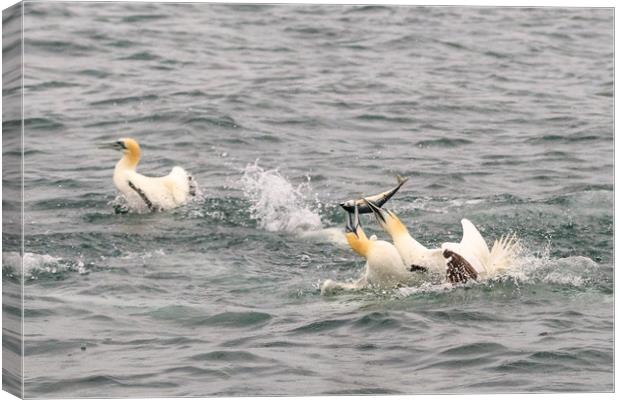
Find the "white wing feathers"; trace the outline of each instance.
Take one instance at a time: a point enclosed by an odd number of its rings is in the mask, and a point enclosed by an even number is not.
[[[463,229],[463,236],[460,245],[468,250],[475,258],[478,263],[482,265],[485,270],[490,260],[490,253],[487,244],[475,226],[467,219],[462,219],[461,222]],[[470,261],[477,270],[479,268]],[[468,260],[470,260],[464,254],[463,256]]]
[[[147,199],[155,207],[166,209],[172,208],[185,203],[191,190],[190,183],[190,178],[187,172],[181,167],[174,167],[168,175],[161,177],[151,177],[145,176],[134,171],[126,171],[126,179],[142,192],[140,196],[142,200]],[[136,194],[132,194],[134,198]]]

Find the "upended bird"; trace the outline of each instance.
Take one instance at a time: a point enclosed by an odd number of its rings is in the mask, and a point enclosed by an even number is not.
[[[352,250],[366,259],[365,269],[361,277],[356,282],[336,282],[328,279],[321,285],[321,294],[328,294],[336,290],[357,290],[370,286],[378,288],[391,288],[410,283],[413,276],[403,262],[399,253],[392,243],[367,237],[359,221],[358,205],[354,205],[354,212],[348,214],[348,222],[346,228],[346,239]]]
[[[441,248],[429,249],[412,237],[407,228],[393,212],[389,210],[381,208],[371,201],[364,199],[366,204],[370,207],[378,223],[388,235],[389,234],[396,248],[410,271],[420,271],[438,275],[442,277],[446,275],[446,261]]]
[[[410,270],[426,272],[444,277],[451,283],[464,283],[470,280],[476,280],[489,277],[509,267],[514,259],[517,248],[517,240],[515,236],[504,236],[494,242],[491,251],[482,236],[474,225],[468,219],[462,219],[463,234],[462,239],[459,243],[443,243],[441,248],[428,249],[412,237],[407,228],[393,212],[379,207],[371,201],[366,201],[374,214],[379,224],[391,237],[395,247]]]
[[[113,148],[122,152],[123,156],[115,166],[113,180],[116,187],[125,197],[130,208],[140,211],[158,211],[171,209],[184,204],[190,199],[196,195],[197,185],[192,176],[180,166],[174,166],[168,175],[161,177],[148,177],[137,172],[136,168],[140,160],[141,154],[140,146],[136,140],[131,138],[122,138],[112,144]]]

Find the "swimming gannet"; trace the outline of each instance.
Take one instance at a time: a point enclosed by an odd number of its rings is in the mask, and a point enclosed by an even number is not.
[[[499,240],[495,240],[490,252],[486,242],[476,227],[468,219],[462,219],[461,222],[463,230],[463,235],[460,243],[443,243],[441,247],[447,262],[447,278],[451,283],[464,282],[470,279],[476,280],[487,278],[499,272],[508,268],[512,263],[518,249],[518,241],[516,236],[502,236]]]
[[[397,181],[397,185],[393,188],[387,191],[371,196],[365,198],[374,203],[377,207],[381,207],[407,182],[408,178],[405,178],[399,175],[396,176]],[[339,204],[340,206],[348,212],[351,213],[353,212],[356,205],[360,214],[369,213],[373,212],[364,201],[364,199],[359,199],[355,200],[353,199]]]
[[[325,281],[321,288],[321,294],[327,294],[335,289],[354,290],[359,289],[369,286],[373,286],[381,288],[389,288],[408,283],[413,276],[403,263],[401,258],[395,247],[391,243],[374,238],[368,239],[364,231],[359,222],[359,214],[355,205],[354,220],[353,222],[350,212],[346,229],[346,238],[349,245],[353,251],[366,259],[365,269],[363,275],[356,281],[352,283],[343,283],[330,280]]]
[[[112,147],[123,152],[123,156],[118,162],[115,167],[113,178],[114,183],[117,188],[125,197],[130,207],[140,210],[158,211],[173,208],[183,204],[196,194],[196,184],[192,177],[182,167],[174,166],[168,175],[161,177],[147,177],[137,172],[136,167],[140,161],[141,151],[138,142],[131,138],[122,138],[115,142]]]
[[[407,228],[392,211],[378,207],[374,202],[364,199],[369,208],[372,210],[379,224],[391,237],[393,242],[403,261],[411,271],[423,271],[437,274],[444,276],[446,272],[446,262],[441,248],[433,249],[429,249],[420,243],[411,236]]]

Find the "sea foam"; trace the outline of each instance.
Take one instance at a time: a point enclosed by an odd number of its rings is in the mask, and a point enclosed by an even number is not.
[[[87,274],[88,270],[83,261],[70,261],[47,254],[38,254],[26,252],[23,256],[23,275],[28,279],[38,279],[39,275],[44,274],[56,274],[63,273],[68,271],[77,272],[81,274]],[[2,254],[3,271],[7,272],[11,270],[10,274],[15,274],[21,277],[22,267],[22,259],[19,253],[15,252],[6,252]]]
[[[453,290],[462,286],[491,285],[502,282],[509,282],[518,286],[532,284],[539,284],[565,286],[576,288],[583,288],[598,280],[601,272],[599,264],[587,257],[581,256],[575,256],[556,258],[550,256],[550,244],[539,252],[533,252],[524,247],[521,247],[510,266],[505,269],[492,274],[476,282],[472,281],[464,285],[426,283],[416,287],[407,287],[398,289],[399,295],[406,296],[422,293],[435,293]]]

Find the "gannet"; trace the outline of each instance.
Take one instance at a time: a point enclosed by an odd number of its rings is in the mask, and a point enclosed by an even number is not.
[[[445,278],[452,283],[466,282],[471,279],[476,280],[487,277],[508,267],[514,255],[516,248],[516,237],[505,236],[495,241],[491,252],[479,232],[469,220],[462,218],[463,234],[461,243],[442,243],[441,248],[431,249],[427,248],[412,237],[406,227],[393,212],[378,207],[373,203],[367,200],[368,204],[382,228],[391,236],[395,246],[406,265],[413,271],[425,271],[437,274]]]
[[[411,271],[419,271],[428,272],[444,276],[446,272],[446,262],[441,248],[429,249],[420,243],[411,236],[407,228],[392,211],[378,207],[375,203],[365,198],[365,202],[375,215],[377,221],[384,231],[390,235],[395,246],[403,261]]]
[[[196,194],[196,183],[193,179],[183,168],[175,166],[168,175],[161,177],[147,177],[137,172],[136,168],[140,160],[141,152],[138,142],[131,138],[122,138],[112,144],[112,147],[123,152],[123,156],[118,162],[115,167],[113,178],[114,183],[117,188],[125,197],[130,207],[140,210],[156,211],[174,208],[185,203]]]
[[[396,176],[397,182],[397,186],[387,191],[371,196],[365,198],[374,203],[379,208],[383,206],[403,185],[407,182],[408,178],[404,178],[399,175]],[[353,199],[339,204],[340,206],[348,212],[353,214],[355,206],[359,207],[358,208],[358,213],[362,214],[367,213],[371,213],[372,211],[364,201],[363,199],[359,199],[355,200]]]
[[[321,288],[321,293],[326,294],[335,289],[354,290],[370,286],[381,288],[390,288],[395,287],[401,284],[406,284],[413,278],[411,273],[404,264],[397,250],[391,243],[374,238],[368,239],[359,221],[358,207],[354,206],[354,221],[352,220],[350,212],[346,229],[346,238],[349,245],[353,251],[366,259],[365,269],[363,274],[356,282],[350,283],[335,282],[331,280],[325,281]]]
[[[498,240],[495,241],[490,251],[485,240],[475,226],[468,219],[462,219],[461,223],[463,230],[463,235],[460,243],[443,243],[441,247],[447,262],[447,278],[451,283],[464,282],[470,279],[476,280],[481,279],[485,279],[499,272],[508,268],[511,264],[517,251],[518,243],[516,236],[503,236]]]

